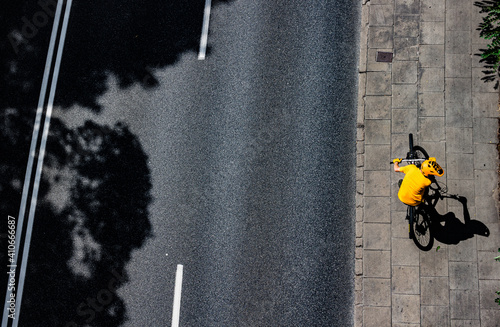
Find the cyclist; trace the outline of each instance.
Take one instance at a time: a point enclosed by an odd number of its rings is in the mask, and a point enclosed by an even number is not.
[[[402,159],[393,159],[395,173],[396,172],[401,172],[405,173],[404,179],[399,183],[400,187],[398,194],[398,198],[404,203],[411,206],[416,206],[422,203],[424,199],[424,194],[427,187],[431,185],[431,181],[428,175],[441,176],[445,173],[438,163],[437,165],[436,158],[432,157],[423,162],[420,168],[412,164],[401,167],[399,165]]]

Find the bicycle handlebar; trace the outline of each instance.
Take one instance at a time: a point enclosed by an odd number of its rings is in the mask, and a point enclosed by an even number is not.
[[[427,159],[402,159],[401,162],[423,162]],[[393,161],[391,161],[390,164],[393,164]]]

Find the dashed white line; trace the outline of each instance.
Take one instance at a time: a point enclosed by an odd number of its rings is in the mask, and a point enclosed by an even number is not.
[[[182,289],[183,269],[183,265],[178,264],[177,267],[175,282],[174,295],[173,307],[172,316],[172,327],[179,327],[180,313],[181,295]]]
[[[208,34],[210,17],[211,5],[211,0],[206,0],[205,4],[202,31],[200,43],[200,47],[198,56],[198,60],[204,60],[206,55],[206,51],[208,40]]]

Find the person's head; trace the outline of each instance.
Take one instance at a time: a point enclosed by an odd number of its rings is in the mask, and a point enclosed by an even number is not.
[[[430,157],[430,158],[424,161],[421,166],[421,170],[425,177],[426,176],[433,175],[441,177],[444,173],[444,171],[441,167],[436,161],[436,158],[432,157]]]

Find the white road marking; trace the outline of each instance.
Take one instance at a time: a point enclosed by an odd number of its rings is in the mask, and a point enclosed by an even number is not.
[[[209,25],[211,6],[211,0],[206,0],[205,4],[204,13],[202,32],[200,43],[200,47],[198,56],[198,60],[204,60],[206,55],[206,51],[208,40],[208,35]]]
[[[36,153],[36,144],[37,144],[41,120],[44,109],[44,105],[48,82],[52,65],[53,57],[62,8],[63,0],[59,0],[56,9],[49,47],[45,65],[45,67],[39,99],[32,136],[26,172],[24,182],[20,208],[18,218],[17,232],[15,242],[16,246],[13,265],[17,265],[18,255],[20,247],[21,232],[23,227],[29,188],[31,181],[34,160]],[[4,314],[2,320],[2,327],[7,327],[8,316]],[[6,291],[5,305],[10,295],[10,291]],[[18,315],[17,308],[16,309],[16,319]]]
[[[181,295],[182,289],[183,269],[183,265],[178,264],[177,267],[175,283],[174,298],[173,304],[172,319],[172,327],[179,327],[180,313]]]
[[[68,0],[66,5],[60,37],[57,52],[52,79],[43,130],[36,171],[30,208],[27,228],[23,251],[23,255],[16,296],[16,317],[13,321],[12,327],[17,327],[18,325],[21,306],[29,252],[35,213],[36,210],[37,198],[43,165],[47,140],[49,131],[52,112],[58,78],[67,29],[72,2],[72,0]],[[60,14],[63,0],[59,0],[57,10],[59,14],[55,23],[54,21],[53,33],[51,36],[51,43],[48,57],[52,60],[54,45],[56,37],[52,38],[57,32],[60,18]],[[45,97],[47,81],[42,86],[42,91],[40,97],[40,101],[42,108]],[[36,128],[40,129],[39,122]],[[50,63],[48,66],[50,72]],[[4,326],[2,320],[2,327]],[[31,176],[31,172],[28,174]]]

